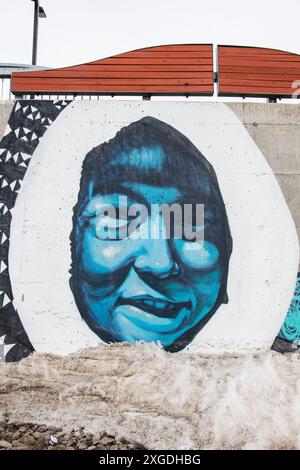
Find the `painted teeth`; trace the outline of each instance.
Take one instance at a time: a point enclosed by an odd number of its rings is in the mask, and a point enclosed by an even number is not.
[[[149,307],[153,307],[159,309],[163,309],[167,307],[168,306],[168,302],[164,301],[145,300],[144,300],[143,299],[142,304]]]

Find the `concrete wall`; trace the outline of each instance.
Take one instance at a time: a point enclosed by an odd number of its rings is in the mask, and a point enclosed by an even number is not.
[[[12,101],[7,101],[9,100],[5,101],[0,101],[0,139],[1,139],[5,131],[6,126],[12,109],[13,108],[14,102]]]
[[[33,350],[66,353],[112,340],[133,342],[137,339],[160,342],[170,351],[188,350],[203,353],[245,352],[269,349],[283,322],[293,296],[299,259],[299,246],[295,225],[299,228],[299,136],[300,108],[296,106],[241,103],[229,104],[219,103],[134,101],[54,102],[46,101],[18,101],[10,115],[5,134],[0,143],[1,176],[0,181],[0,308],[0,336],[13,345],[6,353],[6,360],[16,360]],[[154,239],[105,241],[99,238],[97,230],[104,220],[97,212],[95,220],[85,215],[115,195],[136,192],[135,184],[149,202],[160,191],[160,203],[173,196],[183,206],[187,200],[200,201],[207,197],[216,223],[209,222],[204,244],[190,246],[187,239],[163,242]],[[12,104],[6,103],[3,108],[2,130]],[[164,282],[164,263],[173,267]],[[144,297],[138,305],[133,300],[142,293]],[[300,313],[293,332],[300,330]],[[85,218],[75,210],[75,206],[84,209]],[[290,316],[285,328],[290,332],[292,321]],[[160,285],[151,282],[151,276],[160,279]],[[91,159],[90,150],[96,147],[98,152]],[[91,183],[97,190],[90,192]],[[160,289],[165,289],[163,300]]]
[[[278,103],[274,104],[240,103],[232,103],[228,106],[234,111],[246,128],[249,133],[264,155],[276,176],[293,217],[297,230],[299,241],[300,239],[300,105],[291,105]]]

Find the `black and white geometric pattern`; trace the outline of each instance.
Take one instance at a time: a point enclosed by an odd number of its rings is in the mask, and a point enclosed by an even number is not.
[[[32,156],[40,141],[47,129],[60,113],[71,101],[54,101],[20,100],[15,103],[8,122],[5,133],[0,143],[0,362],[4,357],[6,362],[17,361],[31,353],[33,348],[15,310],[12,302],[13,298],[9,274],[8,260],[11,216],[11,210],[14,206],[20,188]]]

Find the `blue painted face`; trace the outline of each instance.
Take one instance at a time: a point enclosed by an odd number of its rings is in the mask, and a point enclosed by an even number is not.
[[[224,213],[218,210],[219,201],[211,197],[212,203],[209,208],[208,201],[204,201],[203,185],[180,184],[180,173],[171,178],[168,170],[168,178],[153,180],[153,176],[166,171],[166,154],[161,146],[141,146],[130,150],[125,155],[119,152],[110,157],[109,168],[116,169],[127,165],[127,172],[120,171],[121,176],[111,184],[101,182],[100,187],[98,177],[87,178],[86,190],[81,192],[74,217],[74,227],[72,239],[73,259],[71,286],[80,312],[91,328],[106,342],[125,342],[133,343],[137,341],[158,342],[171,352],[183,349],[225,300],[224,285],[227,277],[228,259],[224,245],[229,237],[223,233],[227,228],[222,220]],[[151,205],[165,203],[182,205],[190,202],[204,204],[205,211],[204,240],[192,241],[186,239],[166,238],[163,233],[166,229],[163,213],[153,214],[150,209]],[[121,239],[104,239],[98,235],[104,220],[103,214],[107,207],[116,206],[116,216],[110,217],[105,216],[105,226],[121,229],[132,220],[118,217],[120,196],[126,196],[128,206],[143,203],[149,210],[148,215],[135,224],[136,231],[143,230],[143,225],[159,227],[161,237],[157,238],[140,239],[135,233]],[[187,170],[190,178],[194,177],[193,165]],[[137,173],[138,177],[132,177],[132,172]]]

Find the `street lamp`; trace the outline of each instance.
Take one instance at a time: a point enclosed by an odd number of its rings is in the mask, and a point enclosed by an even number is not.
[[[34,19],[33,34],[33,38],[32,59],[32,65],[36,65],[37,61],[37,52],[38,32],[38,26],[39,18],[46,18],[46,14],[42,6],[39,5],[39,0],[31,0],[34,1]]]

